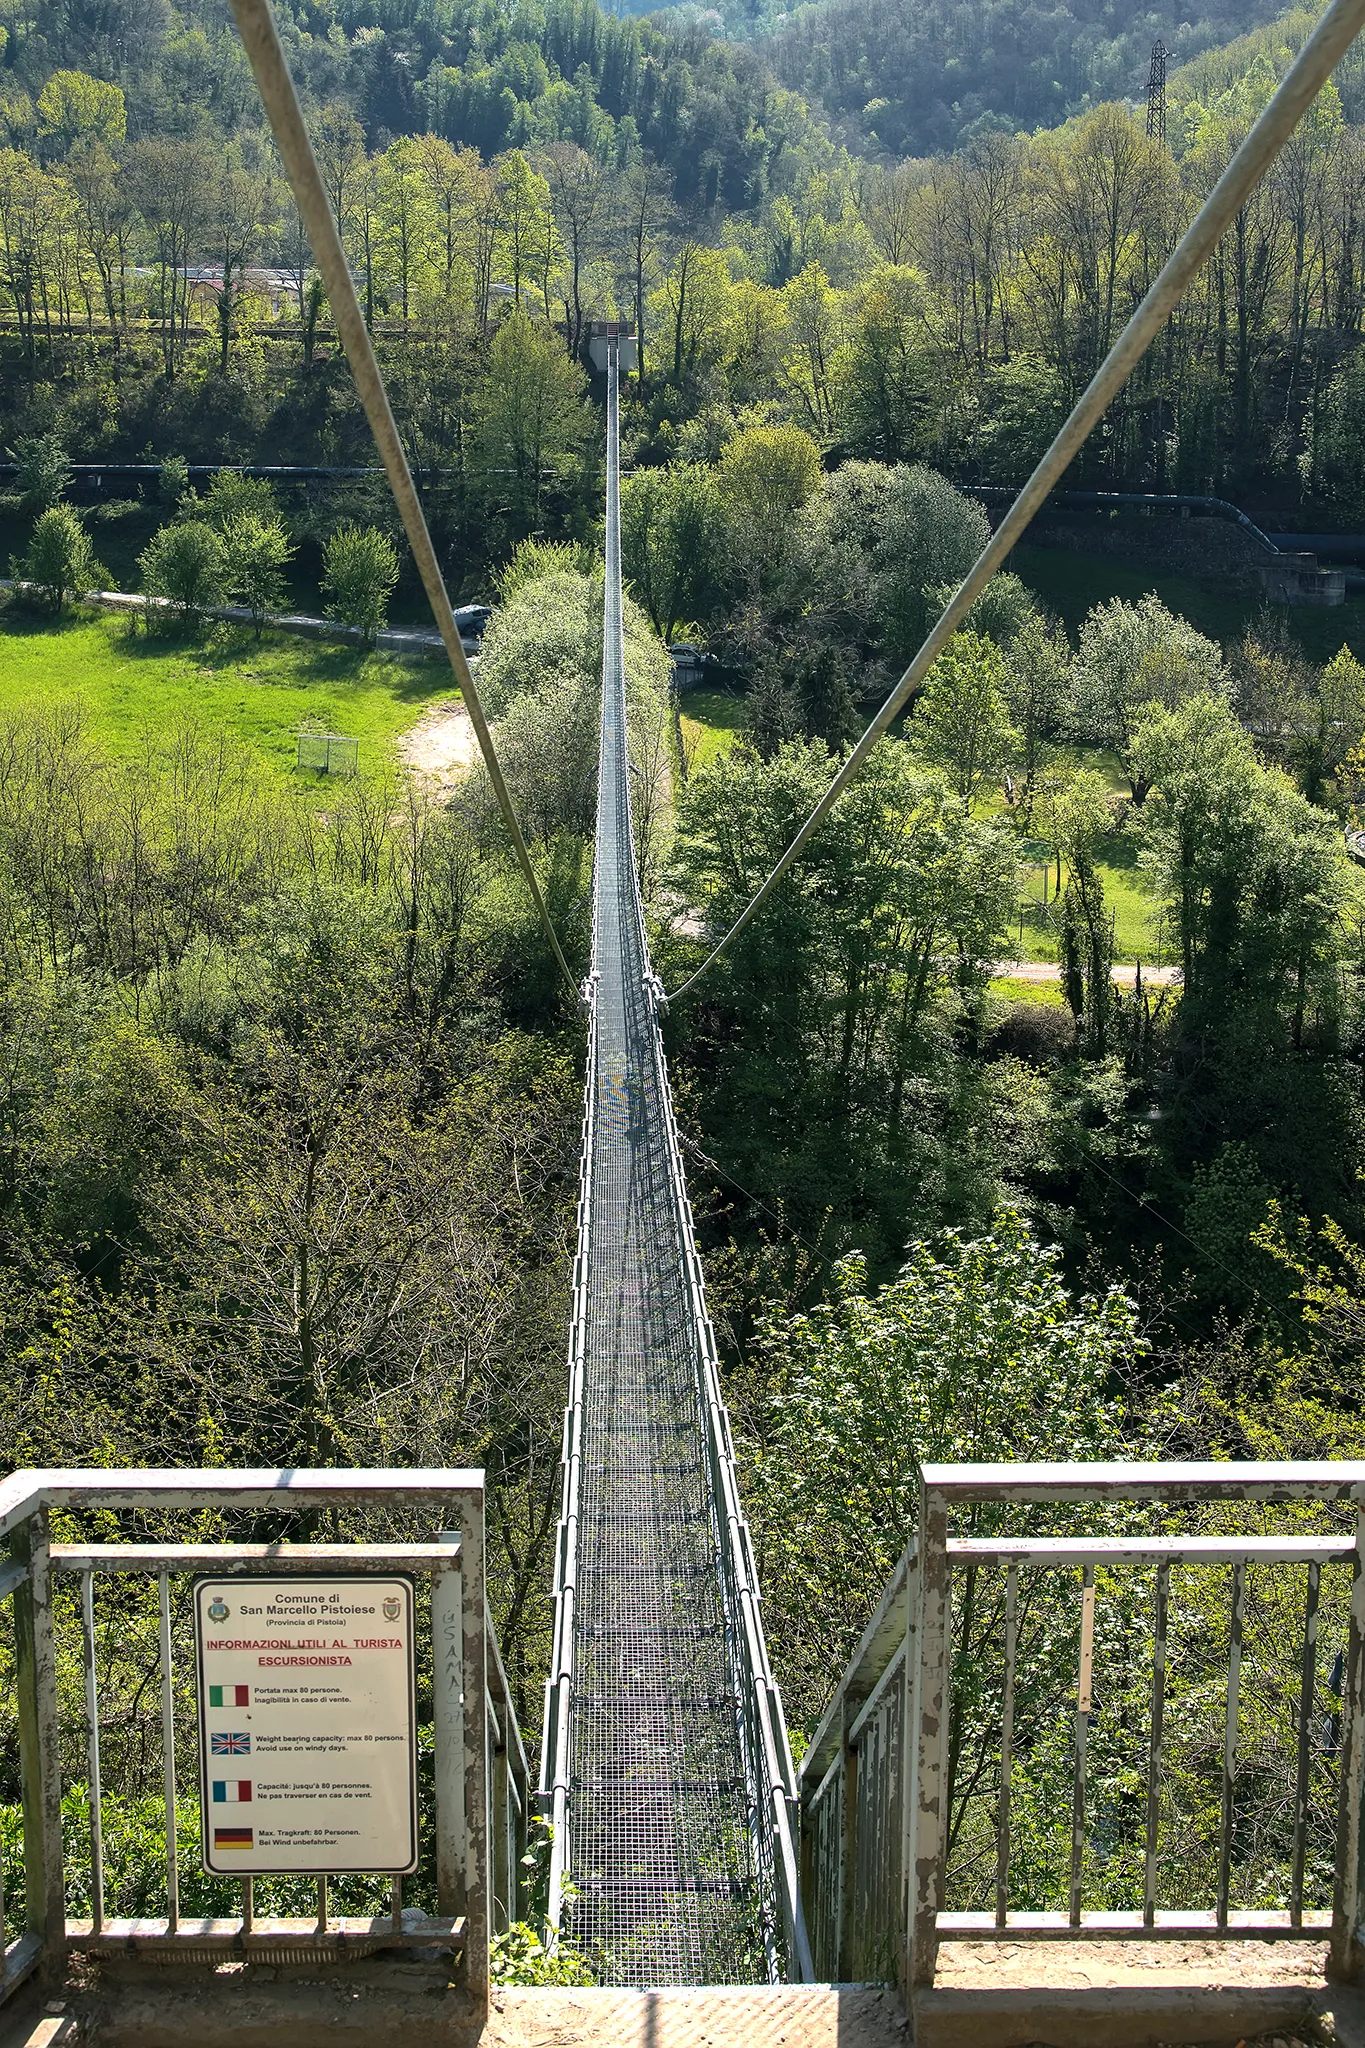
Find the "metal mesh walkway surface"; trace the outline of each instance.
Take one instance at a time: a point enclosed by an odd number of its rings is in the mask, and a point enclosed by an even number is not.
[[[619,561],[616,343],[609,361],[606,559],[600,777],[595,856],[593,973],[587,991],[591,1020],[556,1599],[556,1644],[547,1701],[543,1783],[555,1824],[550,1916],[589,1956],[603,1983],[743,1983],[808,1974],[791,1849],[791,1767],[782,1715],[763,1646],[747,1530],[742,1522],[656,1016],[632,838]]]

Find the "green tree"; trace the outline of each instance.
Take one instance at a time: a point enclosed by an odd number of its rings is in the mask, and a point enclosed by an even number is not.
[[[843,638],[853,635],[898,670],[906,666],[923,639],[932,613],[936,614],[935,592],[947,583],[955,589],[989,538],[989,524],[981,508],[933,470],[917,465],[890,467],[868,462],[850,462],[825,478],[804,519],[801,570],[809,589],[802,596],[818,605]]]
[[[55,505],[40,513],[34,527],[27,552],[18,567],[20,575],[46,597],[54,612],[62,612],[68,598],[91,588],[101,573],[80,517],[70,506]]]
[[[1015,898],[1014,836],[998,823],[977,821],[904,741],[884,741],[788,875],[725,956],[711,995],[718,1054],[707,1109],[708,1141],[737,1182],[791,1202],[800,1229],[815,1229],[831,1204],[880,1260],[898,1248],[905,1208],[933,1185],[943,1198],[976,1209],[992,1171],[976,1134],[954,1123],[950,1020],[977,1015]],[[673,882],[678,900],[699,921],[702,948],[728,929],[828,781],[833,761],[825,745],[807,740],[777,744],[769,760],[742,743],[692,777],[679,800]]]
[[[163,526],[138,558],[147,596],[165,601],[186,625],[197,624],[206,609],[223,598],[226,580],[226,562],[221,538],[213,526],[202,519],[183,519]]]
[[[747,1443],[748,1489],[764,1566],[765,1609],[782,1653],[788,1709],[797,1725],[812,1724],[916,1523],[920,1468],[929,1461],[1085,1460],[1119,1455],[1121,1440],[1111,1386],[1142,1350],[1133,1303],[1114,1287],[1101,1299],[1073,1297],[1062,1282],[1060,1250],[1040,1245],[1019,1215],[1007,1210],[977,1239],[953,1230],[935,1243],[915,1242],[898,1278],[870,1294],[866,1262],[856,1253],[835,1265],[829,1299],[811,1313],[767,1318],[757,1338],[755,1380],[761,1391],[762,1438]]]
[[[819,447],[808,433],[796,426],[750,427],[733,436],[723,448],[718,473],[719,488],[731,517],[749,547],[759,549],[779,543],[796,515],[814,494],[820,482],[822,471]]]
[[[268,479],[252,477],[242,470],[225,467],[215,471],[202,498],[192,497],[185,502],[184,517],[205,520],[221,535],[232,520],[244,515],[266,522],[279,520],[281,515],[274,490]]]
[[[1115,825],[1104,779],[1092,769],[1081,770],[1059,791],[1052,805],[1052,823],[1060,860],[1066,863],[1067,881],[1062,910],[1063,988],[1090,1051],[1101,1059],[1108,1049],[1108,1027],[1113,1004],[1111,969],[1113,953],[1112,926],[1098,864],[1099,849]]]
[[[924,442],[927,418],[933,408],[934,364],[926,340],[924,284],[912,268],[887,265],[870,279],[862,292],[844,372],[841,401],[851,440],[858,453],[886,463],[903,463],[915,455]]]
[[[1006,763],[1019,747],[1019,737],[1008,715],[1006,664],[994,642],[969,631],[955,634],[929,672],[916,708],[910,734],[919,753],[944,771],[960,798],[969,805],[1002,774]]]
[[[1152,702],[1171,708],[1194,696],[1229,696],[1231,688],[1219,648],[1182,618],[1169,612],[1153,592],[1133,604],[1117,598],[1095,607],[1082,624],[1073,672],[1076,734],[1084,741],[1113,749],[1129,777],[1135,803],[1143,803],[1150,787],[1134,760],[1133,739],[1143,709]]]
[[[1134,763],[1153,791],[1144,825],[1146,856],[1179,941],[1184,984],[1180,1016],[1185,1031],[1256,1046],[1260,1061],[1287,1043],[1300,1047],[1310,1004],[1329,1023],[1335,1014],[1343,887],[1337,821],[1308,803],[1279,771],[1262,766],[1250,739],[1222,698],[1191,697],[1173,710],[1151,705],[1135,726]]]
[[[1071,649],[1064,629],[1035,616],[1026,620],[1005,646],[1004,697],[1019,736],[1020,787],[1018,793],[1026,823],[1031,823],[1034,805],[1052,745],[1063,737],[1070,725],[1072,697]]]
[[[1311,802],[1321,802],[1328,781],[1338,778],[1345,764],[1365,738],[1365,669],[1345,644],[1317,676],[1315,687],[1295,697],[1287,708],[1292,737],[1289,743],[1290,758],[1305,794]]]
[[[498,329],[489,353],[488,369],[475,400],[475,430],[482,457],[491,472],[487,487],[490,495],[509,495],[516,513],[524,519],[538,519],[546,485],[586,441],[589,422],[585,404],[586,380],[583,371],[567,354],[547,324],[515,309]]]
[[[36,513],[57,505],[64,497],[71,479],[71,465],[59,436],[54,431],[20,440],[16,448],[16,480],[24,509]]]
[[[388,603],[399,577],[399,559],[392,540],[378,528],[348,522],[337,528],[324,545],[321,587],[327,614],[360,631],[364,644],[372,646],[387,617]]]
[[[515,697],[494,729],[497,752],[527,836],[548,844],[559,831],[567,831],[585,838],[592,833],[597,791],[598,707],[597,692],[579,680],[567,678]]]
[[[238,512],[226,520],[221,531],[226,583],[229,594],[248,607],[258,638],[268,615],[282,610],[286,587],[285,570],[295,551],[279,518],[263,519],[253,512]]]
[[[664,641],[671,641],[682,626],[705,617],[716,589],[724,547],[721,500],[713,473],[700,464],[687,464],[665,469],[644,469],[624,479],[621,495],[621,544],[623,573]]]
[[[49,145],[51,154],[65,156],[80,137],[94,137],[112,151],[122,146],[126,133],[125,95],[120,87],[75,70],[64,69],[55,71],[43,87],[35,104],[40,137]]]

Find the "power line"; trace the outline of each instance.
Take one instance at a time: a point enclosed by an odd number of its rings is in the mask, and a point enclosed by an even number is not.
[[[1298,124],[1365,22],[1365,0],[1334,0],[1330,6],[1042,458],[900,680],[748,905],[703,961],[668,998],[676,1002],[693,987],[746,926],[864,764],[872,748],[907,703],[992,576],[999,570],[1096,425]]]
[[[467,662],[444,582],[333,217],[268,0],[233,0],[233,11],[335,319],[343,346],[450,662],[476,734],[495,795],[543,929],[568,988],[578,992],[540,888],[495,751],[487,720]]]

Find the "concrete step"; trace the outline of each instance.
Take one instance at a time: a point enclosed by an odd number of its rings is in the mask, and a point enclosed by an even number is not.
[[[0,2011],[0,2048],[73,2048],[78,2038],[78,2022],[70,2008],[61,2000],[44,2001],[31,1993],[17,1996],[13,2008]]]
[[[824,1986],[673,1988],[649,1991],[495,1988],[489,2023],[479,2048],[908,2048],[910,2031],[896,1998],[878,1986]]]

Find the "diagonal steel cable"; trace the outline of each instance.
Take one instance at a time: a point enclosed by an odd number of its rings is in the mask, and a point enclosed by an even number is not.
[[[876,742],[891,725],[993,574],[999,569],[1220,240],[1274,160],[1365,23],[1365,0],[1334,0],[1323,17],[1017,497],[1007,515],[939,617],[912,662],[753,897],[704,960],[667,998],[672,1004],[688,993],[748,924],[863,765]]]
[[[233,12],[329,300],[356,385],[447,654],[477,736],[493,789],[541,924],[567,986],[577,995],[577,987],[546,906],[493,744],[491,733],[464,651],[426,523],[307,131],[269,0],[232,0]]]

